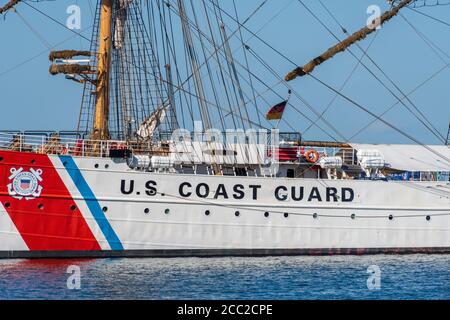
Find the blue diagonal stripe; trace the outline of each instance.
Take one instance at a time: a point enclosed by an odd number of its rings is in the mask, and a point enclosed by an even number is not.
[[[100,205],[91,189],[82,174],[78,167],[71,156],[63,155],[58,156],[65,166],[66,169],[87,205],[105,237],[109,244],[112,250],[124,250],[120,240],[107,219]]]

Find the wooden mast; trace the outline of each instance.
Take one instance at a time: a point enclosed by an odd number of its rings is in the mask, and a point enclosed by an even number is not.
[[[102,0],[101,3],[100,26],[99,39],[98,62],[97,79],[97,86],[95,112],[93,132],[91,138],[95,140],[105,140],[109,139],[109,130],[108,126],[109,114],[109,93],[111,61],[112,39],[112,0]]]

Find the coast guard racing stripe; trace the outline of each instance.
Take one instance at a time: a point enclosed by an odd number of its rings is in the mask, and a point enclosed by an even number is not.
[[[64,183],[47,155],[39,154],[15,152],[1,152],[0,175],[0,200],[24,241],[29,250],[56,251],[80,251],[101,250],[101,248]]]
[[[67,156],[59,155],[60,159],[65,165],[66,169],[80,193],[84,199],[93,216],[96,221],[109,244],[112,250],[123,250],[123,247],[118,237],[111,226],[94,194],[76,164],[71,156]]]

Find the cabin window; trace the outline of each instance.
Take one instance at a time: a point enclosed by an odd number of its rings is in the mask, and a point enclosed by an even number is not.
[[[237,176],[247,176],[247,172],[245,168],[235,168],[236,177]]]
[[[287,174],[285,175],[289,178],[294,178],[295,176],[295,170],[293,169],[287,169]]]

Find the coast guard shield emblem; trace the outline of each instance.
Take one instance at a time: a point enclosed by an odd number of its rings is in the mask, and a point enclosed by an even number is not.
[[[22,168],[18,169],[12,168],[10,169],[11,175],[8,179],[12,182],[7,186],[8,188],[9,195],[15,198],[20,200],[24,198],[27,200],[33,199],[39,197],[43,189],[40,183],[43,180],[41,176],[42,174],[42,169],[35,170],[30,167],[30,171],[26,171]]]

